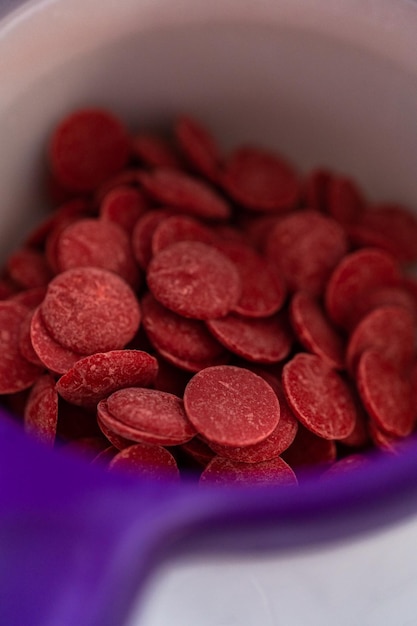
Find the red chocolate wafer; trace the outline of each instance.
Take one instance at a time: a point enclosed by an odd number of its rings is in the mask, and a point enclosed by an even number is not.
[[[33,228],[25,240],[25,245],[29,247],[42,247],[50,233],[62,224],[65,225],[76,219],[87,216],[91,214],[91,209],[90,202],[84,198],[78,197],[62,203],[54,209],[53,213],[47,216],[46,218]]]
[[[206,467],[207,465],[215,455],[215,452],[210,448],[206,442],[196,435],[195,437],[181,446],[181,450],[201,467]]]
[[[174,395],[151,389],[130,387],[117,391],[110,395],[107,400],[107,408],[110,414],[118,421],[143,433],[149,433],[150,437],[157,439],[166,439],[169,445],[173,440],[183,443],[195,436],[195,430],[185,414],[182,400]]]
[[[326,310],[331,320],[337,325],[348,330],[353,329],[363,315],[363,309],[368,310],[367,298],[370,292],[385,287],[398,287],[402,281],[401,271],[396,260],[386,252],[375,248],[364,248],[347,255],[343,258],[334,270],[327,285],[325,296],[325,302]]]
[[[184,393],[184,406],[188,417],[198,432],[208,440],[219,444],[233,446],[245,446],[255,444],[263,440],[271,434],[278,424],[280,417],[280,406],[276,395],[271,387],[263,379],[246,369],[233,366],[217,366],[204,369],[195,375],[188,384]]]
[[[33,313],[30,330],[30,337],[32,346],[42,365],[52,372],[58,374],[63,374],[69,370],[83,355],[80,354],[64,347],[53,339],[50,334],[44,323],[41,314],[39,307]]]
[[[58,414],[58,396],[55,387],[55,380],[51,375],[45,374],[38,379],[32,388],[25,408],[24,419],[24,429],[27,434],[50,446],[54,444],[57,426]]]
[[[43,371],[40,367],[26,360],[21,353],[19,345],[21,330],[21,326],[24,322],[30,310],[25,307],[12,301],[0,301],[0,393],[5,394],[14,393],[28,388],[33,384]]]
[[[94,190],[93,199],[94,205],[99,208],[106,195],[114,189],[121,187],[135,188],[138,191],[138,183],[137,176],[138,172],[137,168],[131,167],[127,167],[108,178]]]
[[[153,199],[164,205],[172,207],[183,213],[207,219],[220,220],[230,218],[231,210],[229,203],[209,185],[203,181],[177,170],[166,168],[159,168],[150,172],[142,172],[139,176],[140,183],[147,194]]]
[[[139,281],[139,274],[131,250],[130,239],[124,230],[114,222],[95,219],[81,219],[67,226],[60,234],[56,246],[56,261],[58,269],[61,272],[79,267],[97,267],[111,271],[117,274],[133,286],[137,286]]]
[[[107,403],[101,400],[97,408],[97,423],[101,432],[108,441],[119,451],[136,443],[136,439],[129,439],[116,433],[108,424],[116,423],[116,431],[117,429],[117,422],[109,415],[107,408]]]
[[[300,194],[300,187],[297,175],[292,166],[280,156],[272,152],[249,146],[245,146],[235,150],[225,162],[221,182],[222,186],[232,199],[246,208],[254,211],[269,212],[276,212],[283,211],[296,207]]]
[[[215,182],[217,180],[221,161],[220,150],[214,138],[203,124],[192,117],[183,115],[177,119],[174,130],[175,137],[181,151],[184,155],[187,161],[193,169],[207,179]]]
[[[53,339],[65,348],[85,355],[119,349],[123,348],[134,336],[140,324],[140,308],[134,293],[125,281],[113,273],[99,268],[89,267],[70,269],[55,277],[50,283],[44,300],[40,308],[42,318]]]
[[[174,146],[169,141],[162,137],[155,134],[141,132],[134,136],[131,144],[132,154],[141,164],[151,168],[167,167],[168,168],[181,168],[182,165],[181,160],[176,152]]]
[[[237,302],[241,292],[241,283],[239,274],[235,266],[229,259],[212,247],[200,242],[185,241],[174,244],[158,253],[152,260],[148,268],[147,279],[148,287],[156,299],[162,304],[171,310],[183,316],[198,319],[210,319],[225,316]]]
[[[286,317],[280,314],[266,318],[247,318],[234,314],[230,314],[222,318],[207,320],[207,327],[217,340],[230,351],[247,360],[259,363],[275,363],[281,361],[287,357],[292,347],[293,337]]]
[[[318,436],[328,440],[341,439],[348,436],[353,430],[355,425],[357,412],[353,395],[348,385],[335,370],[319,357],[313,354],[299,353],[283,367],[283,386],[289,405],[304,426]]]
[[[236,485],[240,484],[251,485],[279,485],[284,486],[297,485],[298,481],[291,467],[280,457],[258,463],[244,463],[217,456],[212,459],[202,473],[200,479],[200,484],[231,484]]]
[[[173,214],[173,211],[169,209],[159,209],[150,211],[141,216],[137,221],[134,227],[132,235],[132,249],[134,257],[141,268],[146,270],[153,255],[152,250],[152,241],[154,233],[160,223]]]
[[[358,363],[356,375],[358,389],[363,403],[372,420],[377,424],[375,425],[389,435],[397,437],[404,437],[410,434],[415,426],[416,418],[416,410],[413,400],[412,387],[410,378],[389,361],[378,351],[369,349],[364,351]]]
[[[27,315],[22,322],[20,327],[19,348],[21,354],[25,359],[43,369],[44,365],[40,360],[33,347],[31,337],[31,328],[33,313],[31,309],[27,314]]]
[[[337,461],[328,469],[322,474],[321,479],[327,479],[336,476],[344,475],[348,474],[352,471],[359,470],[369,465],[370,461],[367,457],[362,454],[352,454]]]
[[[403,284],[396,287],[383,287],[370,291],[366,294],[363,294],[361,308],[364,316],[373,310],[382,306],[389,305],[400,306],[406,308],[412,315],[417,320],[417,300],[410,291],[407,281]]]
[[[181,215],[168,217],[159,223],[156,228],[152,237],[152,252],[154,256],[163,249],[179,241],[199,241],[211,245],[215,242],[215,234],[207,227],[193,218]]]
[[[188,319],[174,313],[157,302],[149,292],[142,298],[141,305],[143,320],[143,325],[150,341],[156,349],[172,362],[179,360],[209,365],[216,362],[218,358],[224,354],[224,348],[209,332],[201,320]]]
[[[243,447],[234,447],[221,445],[211,442],[210,446],[217,455],[234,460],[246,463],[256,463],[266,461],[274,458],[282,454],[293,442],[298,429],[298,423],[287,402],[280,383],[271,384],[271,377],[269,376],[264,378],[271,386],[274,390],[278,398],[280,406],[280,419],[277,426],[271,434],[264,440],[256,444]]]
[[[162,433],[157,433],[155,428],[153,432],[139,429],[139,427],[130,425],[117,419],[108,411],[107,400],[101,400],[97,406],[97,419],[100,429],[112,444],[121,449],[127,446],[126,442],[136,442],[167,446],[172,446],[181,445],[190,439],[191,436],[172,437]]]
[[[363,214],[361,219],[358,224],[363,241],[367,232],[372,237],[377,237],[379,247],[394,255],[401,262],[408,263],[417,261],[417,219],[412,210],[398,204],[383,204],[371,208]]]
[[[156,378],[158,367],[156,359],[145,352],[137,350],[117,350],[104,353],[98,353],[81,359],[58,380],[56,387],[61,397],[75,405],[90,407],[95,407],[99,401],[105,398],[115,391],[125,387],[146,387],[151,385]]]
[[[216,247],[231,260],[236,266],[241,278],[242,292],[239,300],[234,308],[235,312],[248,317],[267,317],[274,314],[282,307],[286,294],[286,288],[282,279],[271,270],[267,261],[262,257],[249,245],[242,242],[229,240],[217,243]]]
[[[329,365],[337,369],[345,369],[345,343],[344,339],[341,335],[332,325],[327,318],[318,301],[307,293],[303,292],[299,292],[293,295],[290,307],[290,318],[293,329],[299,341],[305,349],[319,356]]]
[[[138,475],[145,479],[159,480],[174,479],[179,479],[179,470],[174,456],[167,450],[161,446],[141,444],[137,444],[124,449],[114,456],[108,466],[111,471],[117,470],[134,476]]]
[[[267,256],[275,266],[277,273],[283,277],[290,291],[302,290],[314,295],[321,295],[333,270],[346,253],[348,249],[347,237],[343,229],[334,219],[312,210],[304,210],[289,214],[278,221],[270,233],[267,242]]]
[[[326,213],[328,205],[327,202],[327,193],[328,187],[333,175],[330,171],[324,168],[315,168],[307,174],[303,184],[303,191],[302,195],[304,199],[305,206],[310,209],[321,212]]]
[[[37,287],[39,288],[27,289],[12,295],[9,299],[21,305],[33,310],[39,306],[43,300],[46,294],[46,287]]]
[[[43,254],[36,250],[29,248],[22,248],[9,257],[6,265],[9,276],[17,285],[26,289],[36,288],[46,286],[49,282],[53,275],[52,271]]]
[[[91,465],[97,465],[103,467],[108,467],[111,460],[115,457],[118,452],[118,449],[111,445],[106,448],[97,454],[91,461]]]
[[[357,221],[362,215],[366,207],[366,202],[361,191],[356,183],[350,178],[342,176],[331,177],[328,183],[326,192],[327,196],[327,209],[330,215],[339,222],[343,224],[348,224]]]
[[[353,373],[356,371],[357,363],[362,353],[369,348],[376,350],[386,359],[393,363],[400,370],[407,372],[416,356],[417,327],[415,318],[406,308],[399,306],[383,306],[372,311],[359,322],[350,337],[346,355],[347,368]]]
[[[313,468],[322,470],[327,466],[332,464],[336,459],[337,453],[335,441],[326,439],[316,435],[300,424],[295,438],[291,446],[282,455],[284,459],[289,465],[297,470],[297,475],[299,469]]]
[[[105,221],[109,221],[118,225],[130,235],[133,228],[140,216],[143,215],[148,208],[148,203],[140,190],[126,185],[121,185],[112,189],[105,194],[100,204],[100,218]]]
[[[129,156],[130,144],[127,132],[123,124],[113,115],[107,111],[99,109],[83,109],[74,112],[59,123],[52,136],[49,147],[49,161],[54,175],[60,184],[65,188],[76,191],[90,191],[123,168],[126,164]]]

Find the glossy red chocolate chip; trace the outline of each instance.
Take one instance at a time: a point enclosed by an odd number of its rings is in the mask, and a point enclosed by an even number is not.
[[[291,165],[278,155],[258,148],[247,146],[236,149],[226,161],[221,179],[222,186],[232,199],[246,208],[254,211],[269,212],[277,212],[290,209],[296,206],[300,193],[300,188],[297,174]]]
[[[182,400],[174,395],[151,389],[130,387],[117,391],[110,395],[107,400],[107,408],[109,413],[116,420],[148,436],[148,441],[153,440],[162,444],[171,445],[175,441],[179,444],[191,439],[195,434],[195,430],[185,414]]]
[[[299,353],[283,367],[283,384],[285,393],[290,406],[302,424],[316,435],[329,440],[340,439],[348,436],[353,430],[355,425],[357,412],[355,402],[350,388],[337,372],[319,357],[313,354]]]
[[[344,339],[328,320],[323,310],[318,301],[307,293],[303,292],[299,292],[293,295],[290,307],[290,318],[293,329],[297,338],[305,349],[319,356],[329,365],[337,369],[345,369],[345,343]]]
[[[58,396],[55,387],[55,380],[51,375],[45,374],[38,379],[32,388],[27,401],[24,414],[24,429],[27,434],[50,446],[54,444],[57,427],[58,413]]]
[[[40,308],[34,311],[31,321],[30,334],[31,343],[35,353],[43,365],[52,372],[58,374],[63,374],[69,370],[83,355],[80,354],[64,347],[53,339],[44,323],[41,315]]]
[[[348,330],[352,329],[363,316],[363,310],[368,311],[368,298],[370,292],[385,287],[396,287],[400,285],[402,280],[401,272],[396,260],[386,252],[375,248],[364,248],[344,256],[333,272],[326,287],[325,300],[326,310],[331,320],[337,325]]]
[[[210,319],[224,316],[236,305],[241,293],[241,283],[239,274],[235,266],[229,259],[212,247],[202,243],[185,241],[176,243],[158,253],[152,260],[148,268],[147,279],[148,287],[156,299],[162,304],[171,310],[183,316],[198,319]]]
[[[212,459],[202,473],[200,479],[200,484],[229,485],[236,485],[240,484],[251,485],[258,485],[293,486],[298,484],[297,479],[292,469],[284,460],[279,457],[266,461],[258,463],[244,463],[217,456]]]
[[[245,446],[258,443],[270,435],[278,424],[280,417],[280,406],[276,395],[270,386],[260,377],[246,369],[232,366],[216,366],[204,369],[195,375],[188,384],[184,393],[184,405],[188,417],[198,432],[208,440],[219,444],[233,446]]]
[[[404,437],[410,434],[416,423],[416,411],[413,399],[411,379],[389,361],[378,351],[369,349],[364,351],[358,363],[357,370],[357,385],[363,403],[368,413],[377,426],[388,435],[396,437]]]
[[[247,318],[234,314],[230,314],[222,318],[210,320],[206,322],[209,330],[220,343],[233,353],[249,361],[260,363],[275,363],[281,361],[287,357],[292,347],[293,337],[286,317],[280,314],[266,318]]]
[[[175,459],[171,453],[161,446],[141,444],[137,444],[124,449],[114,456],[109,465],[109,470],[117,470],[131,475],[153,480],[166,479],[179,479],[179,470]]]
[[[274,314],[282,307],[286,294],[286,287],[282,279],[272,271],[267,261],[262,257],[248,244],[242,242],[229,240],[217,243],[217,248],[235,264],[241,278],[242,292],[239,300],[234,308],[235,312],[248,317],[267,317]]]
[[[143,325],[149,339],[157,351],[161,353],[166,359],[175,364],[179,361],[184,362],[189,362],[202,365],[195,372],[203,367],[217,362],[218,358],[224,354],[224,347],[209,333],[203,321],[185,318],[174,313],[160,304],[148,292],[141,301],[143,320]]]
[[[99,401],[105,398],[115,391],[125,387],[148,387],[153,383],[157,375],[158,365],[154,357],[142,351],[134,350],[117,350],[104,353],[98,353],[81,359],[58,380],[56,387],[61,397],[75,405],[90,407],[95,407]]]
[[[201,180],[179,171],[167,168],[159,168],[150,172],[141,172],[139,179],[145,192],[153,199],[164,205],[169,206],[183,213],[207,219],[220,220],[229,218],[231,214],[231,208],[228,202],[208,184]]]
[[[201,122],[190,116],[183,115],[177,119],[174,129],[175,137],[181,151],[192,168],[197,172],[209,180],[215,181],[217,180],[221,161],[220,150],[214,138]]]
[[[140,324],[140,308],[134,293],[125,281],[113,273],[99,268],[85,267],[68,270],[55,277],[50,283],[44,300],[40,308],[42,318],[53,339],[65,348],[85,355],[119,349],[123,348],[134,336]]]
[[[354,374],[360,355],[367,349],[371,348],[377,351],[401,370],[408,371],[416,355],[417,325],[414,317],[406,308],[399,306],[383,306],[372,311],[360,321],[354,330],[349,341],[346,357],[348,369]]]
[[[348,251],[348,244],[346,235],[343,229],[334,219],[312,210],[303,210],[284,217],[278,221],[270,233],[267,242],[267,255],[271,262],[276,268],[277,273],[283,277],[291,291],[303,290],[313,295],[319,295],[323,292],[327,282],[333,270]]]
[[[62,186],[68,189],[76,191],[88,191],[92,190],[111,176],[123,169],[127,162],[130,150],[128,134],[123,124],[113,115],[107,111],[99,109],[83,109],[74,112],[59,123],[52,136],[49,147],[49,161],[55,177]]]
[[[19,347],[21,331],[21,326],[25,321],[29,311],[26,307],[12,301],[0,301],[0,393],[5,394],[14,393],[29,388],[36,380],[42,372],[42,368],[30,362],[22,355]]]

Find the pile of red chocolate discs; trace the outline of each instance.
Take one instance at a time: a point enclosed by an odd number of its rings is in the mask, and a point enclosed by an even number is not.
[[[7,260],[0,280],[0,391],[2,403],[20,420],[25,431],[50,446],[76,450],[93,463],[159,480],[193,472],[201,483],[296,484],[308,466],[325,476],[354,469],[370,462],[368,452],[376,448],[396,455],[417,426],[417,279],[411,274],[417,258],[417,214],[397,202],[371,203],[353,179],[324,167],[302,174],[281,155],[268,148],[242,144],[226,155],[207,128],[189,115],[176,118],[170,137],[141,130],[132,132],[113,113],[98,108],[77,110],[63,119],[53,131],[48,144],[48,194],[54,208]]]

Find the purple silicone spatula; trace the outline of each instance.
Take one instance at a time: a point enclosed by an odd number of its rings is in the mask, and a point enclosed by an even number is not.
[[[176,484],[157,481],[145,481],[105,471],[69,455],[48,449],[28,439],[10,417],[0,414],[0,433],[2,451],[0,458],[0,623],[9,626],[123,626],[147,578],[161,560],[175,554],[198,550],[212,552],[266,550],[279,556],[281,550],[336,538],[391,522],[417,510],[417,456],[415,443],[399,458],[382,458],[349,475],[339,476],[324,483],[314,478],[302,483],[299,487],[239,488],[200,487],[192,481]]]

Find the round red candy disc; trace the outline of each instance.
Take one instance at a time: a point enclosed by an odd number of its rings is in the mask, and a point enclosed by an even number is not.
[[[241,282],[237,269],[229,259],[212,247],[200,242],[184,241],[172,245],[158,253],[152,260],[148,268],[147,281],[149,289],[158,301],[169,309],[183,316],[198,319],[209,319],[225,316],[237,302],[241,292]]]
[[[123,348],[134,336],[140,324],[140,313],[139,304],[133,292],[127,283],[112,272],[94,267],[83,267],[69,270],[58,275],[50,282],[45,298],[40,308],[42,318],[53,339],[66,348],[85,355]]]
[[[56,128],[52,136],[49,148],[49,158],[52,170],[59,183],[65,188],[76,191],[89,191],[94,189],[125,166],[128,160],[130,147],[128,134],[123,124],[113,115],[105,110],[97,109],[82,109],[75,112],[61,121]]]
[[[213,366],[205,369],[196,374],[189,382],[184,393],[184,404],[187,415],[197,431],[210,441],[228,446],[245,446],[258,443],[270,435],[278,424],[280,417],[280,406],[276,395],[268,383],[260,377],[246,369],[233,366]]]
[[[357,412],[355,402],[351,391],[347,383],[328,365],[319,356],[303,353],[299,353],[283,367],[283,386],[290,406],[302,424],[318,436],[329,440],[346,438],[353,430],[355,425]]]

